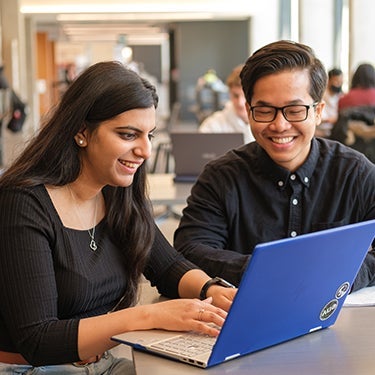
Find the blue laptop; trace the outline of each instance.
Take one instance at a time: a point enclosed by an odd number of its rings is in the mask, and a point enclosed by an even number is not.
[[[138,349],[205,368],[284,342],[288,340],[326,328],[334,324],[346,298],[362,262],[375,236],[375,220],[363,222],[257,245],[239,286],[237,294],[224,324],[218,337],[214,338],[199,334],[158,330],[137,331],[116,335],[112,339]]]

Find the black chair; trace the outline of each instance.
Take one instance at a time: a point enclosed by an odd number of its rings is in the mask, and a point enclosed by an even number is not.
[[[170,167],[170,162],[172,146],[170,141],[166,142],[163,142],[159,143],[157,147],[153,164],[150,170],[150,173],[169,173],[171,172]],[[160,164],[161,166],[161,172],[159,169],[158,171]]]
[[[364,123],[369,126],[374,126],[375,114],[375,106],[359,106],[346,109],[340,112],[338,119],[334,126],[333,126],[330,138],[338,141],[364,154],[375,164],[375,139],[369,139],[353,134],[349,128],[349,122],[353,120],[365,122]]]
[[[171,162],[172,154],[172,147],[169,135],[171,131],[177,124],[181,108],[181,102],[175,102],[172,107],[170,115],[165,127],[159,131],[160,135],[164,134],[168,140],[160,142],[157,146],[153,163],[149,173],[172,173],[173,166]]]

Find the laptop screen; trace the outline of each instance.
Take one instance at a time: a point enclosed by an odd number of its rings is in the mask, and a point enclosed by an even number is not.
[[[203,169],[204,165],[208,162],[222,155],[231,149],[236,148],[244,144],[244,137],[242,133],[191,133],[176,132],[171,134],[172,150],[172,154],[174,158],[175,166],[175,180],[194,181]]]

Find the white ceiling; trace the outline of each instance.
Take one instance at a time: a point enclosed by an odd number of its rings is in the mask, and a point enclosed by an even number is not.
[[[100,1],[100,0],[20,0],[20,9],[23,14],[33,18],[36,22],[38,30],[49,32],[51,39],[80,42],[91,41],[116,41],[120,35],[126,35],[129,43],[141,43],[145,39],[148,43],[153,40],[158,43],[157,39],[162,37],[166,24],[178,21],[211,20],[228,20],[248,18],[252,12],[249,0],[190,0],[186,1],[174,0],[139,0],[135,1],[117,0]]]
[[[173,12],[190,12],[235,13],[246,13],[250,14],[251,9],[255,9],[257,1],[241,0],[169,0],[138,0],[134,1],[124,0],[109,0],[107,1],[99,0],[18,0],[22,11],[28,13],[116,13],[120,12],[125,13],[136,13]]]

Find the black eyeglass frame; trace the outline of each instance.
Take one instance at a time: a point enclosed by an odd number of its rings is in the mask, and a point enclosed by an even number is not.
[[[284,118],[289,122],[302,122],[306,120],[308,116],[308,112],[310,108],[315,108],[319,103],[320,102],[315,102],[309,105],[299,104],[293,104],[280,107],[265,105],[254,106],[250,106],[250,110],[252,113],[252,117],[254,121],[261,123],[267,123],[271,122],[275,120],[279,110],[282,113]],[[292,107],[296,107],[296,106],[300,107],[304,107],[306,110],[306,114],[304,118],[305,119],[297,120],[292,120],[292,121],[287,118],[285,111],[285,109]],[[266,121],[262,120],[260,121],[255,118],[254,113],[254,109],[256,109],[257,108],[270,108],[275,110],[274,115],[275,116],[271,119]]]

